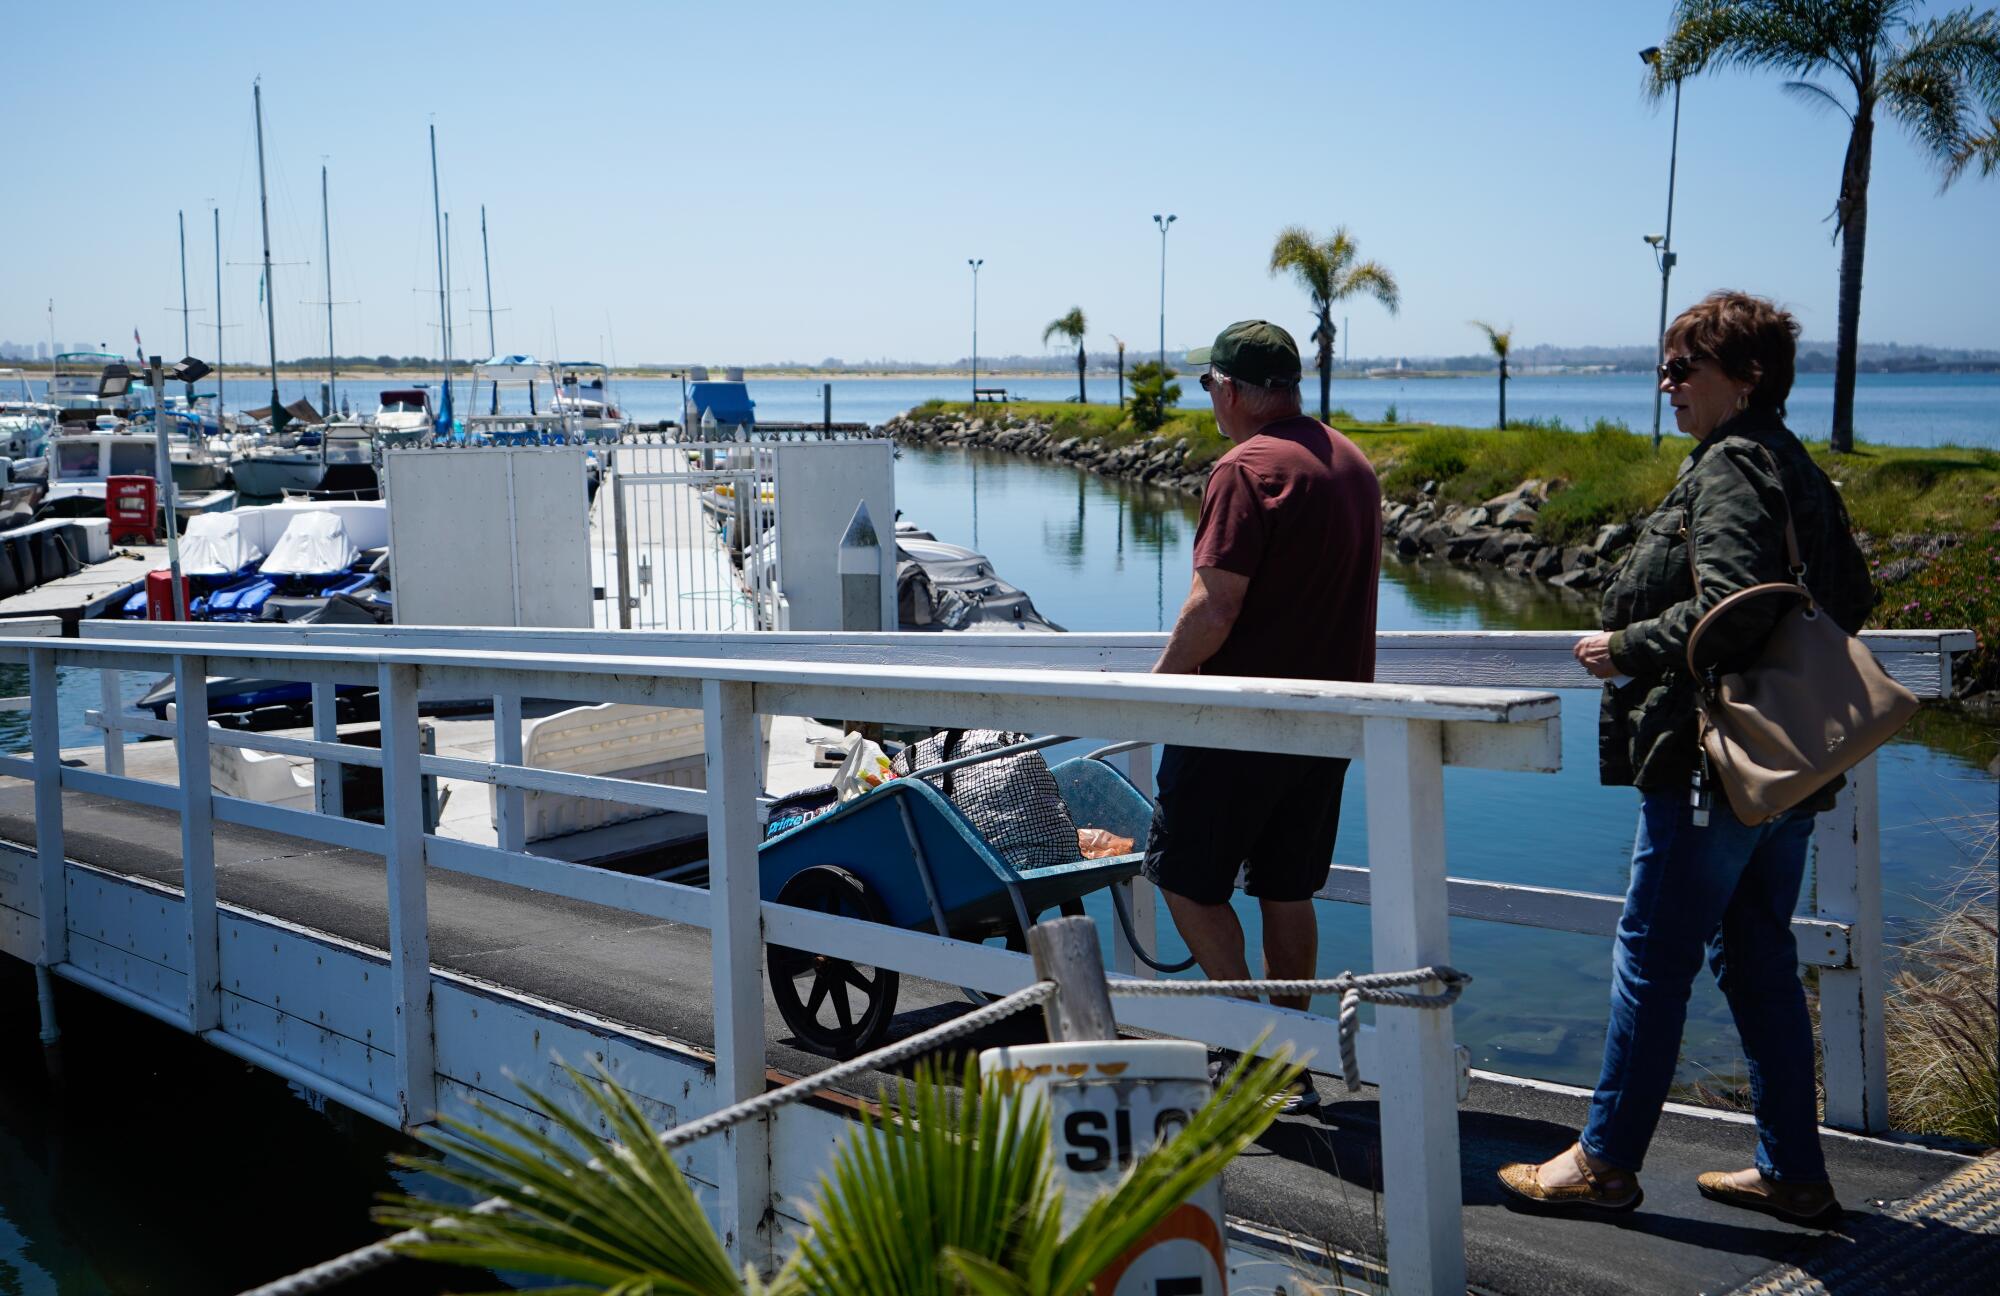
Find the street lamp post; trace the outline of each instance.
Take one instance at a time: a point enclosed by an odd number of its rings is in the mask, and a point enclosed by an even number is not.
[[[970,259],[966,260],[972,272],[972,400],[976,405],[978,397],[977,379],[978,285],[978,273],[983,264],[983,259]]]
[[[155,355],[148,358],[146,368],[153,406],[152,411],[155,458],[155,476],[159,486],[159,502],[163,517],[175,619],[185,621],[188,617],[186,593],[183,587],[177,524],[177,494],[172,474],[164,395],[165,383],[178,380],[189,387],[215,371],[206,363],[189,356],[170,368],[162,366],[161,357]],[[125,396],[135,375],[121,362],[106,366],[98,382],[99,397]]]
[[[1677,163],[1678,122],[1680,103],[1681,77],[1674,78],[1674,102],[1665,232],[1659,236],[1647,236],[1646,241],[1654,248],[1661,275],[1661,292],[1655,363],[1664,362],[1664,336],[1667,320],[1670,275],[1677,259],[1671,248],[1673,205]],[[1655,380],[1652,443],[1657,450],[1661,440],[1662,394]],[[1656,65],[1662,54],[1658,47],[1649,47],[1639,52],[1642,61],[1649,66]]]
[[[1163,371],[1166,367],[1165,352],[1166,251],[1166,245],[1168,228],[1178,217],[1172,214],[1164,215],[1154,214],[1153,218],[1160,231],[1161,241],[1160,302],[1159,363]]]

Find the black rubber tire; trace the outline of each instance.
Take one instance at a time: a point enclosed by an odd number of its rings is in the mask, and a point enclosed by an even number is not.
[[[872,1049],[885,1039],[894,1014],[901,978],[893,971],[772,944],[767,946],[767,969],[773,997],[783,1018],[799,1042],[812,1049],[844,1059]],[[838,866],[822,865],[806,868],[786,882],[776,899],[779,904],[880,923],[886,921],[886,911],[878,898],[857,875]]]

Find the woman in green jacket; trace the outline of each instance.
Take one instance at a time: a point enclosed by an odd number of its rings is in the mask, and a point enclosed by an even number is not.
[[[1589,1120],[1575,1144],[1545,1163],[1503,1166],[1500,1179],[1517,1202],[1539,1208],[1627,1210],[1640,1202],[1639,1172],[1673,1078],[1692,984],[1705,955],[1731,1007],[1747,1059],[1759,1141],[1752,1168],[1702,1173],[1697,1184],[1705,1196],[1798,1221],[1824,1223],[1840,1215],[1819,1146],[1813,1040],[1790,924],[1800,893],[1814,812],[1830,807],[1837,783],[1806,804],[1752,828],[1738,821],[1716,785],[1699,780],[1696,685],[1685,664],[1689,637],[1702,616],[1733,591],[1802,575],[1824,611],[1849,632],[1858,631],[1874,601],[1872,583],[1837,491],[1782,421],[1794,376],[1797,326],[1791,315],[1759,297],[1723,291],[1682,313],[1668,330],[1658,382],[1673,404],[1677,428],[1697,441],[1676,484],[1645,525],[1601,601],[1603,632],[1580,639],[1575,656],[1590,673],[1605,680],[1600,729],[1600,779],[1641,790],[1641,811],[1628,891],[1615,943],[1610,1026]],[[1702,671],[1752,661],[1784,608],[1762,599],[1718,620],[1701,639]],[[1804,572],[1791,571],[1783,532],[1788,516],[1797,533]]]

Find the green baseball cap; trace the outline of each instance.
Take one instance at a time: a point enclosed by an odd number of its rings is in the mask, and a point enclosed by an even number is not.
[[[1280,326],[1263,320],[1246,320],[1231,324],[1220,332],[1211,346],[1190,350],[1185,361],[1191,368],[1210,365],[1235,379],[1269,387],[1279,387],[1298,382],[1302,371],[1300,353],[1292,336]]]

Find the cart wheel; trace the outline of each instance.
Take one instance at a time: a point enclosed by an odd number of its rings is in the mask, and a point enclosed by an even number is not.
[[[767,946],[767,966],[773,995],[783,1019],[796,1037],[810,1047],[846,1059],[880,1044],[894,1015],[900,977],[893,971],[776,945]],[[866,884],[849,870],[823,865],[805,868],[785,883],[776,899],[778,903],[822,913],[883,923],[887,919],[883,906]]]

